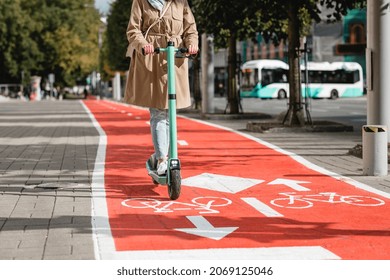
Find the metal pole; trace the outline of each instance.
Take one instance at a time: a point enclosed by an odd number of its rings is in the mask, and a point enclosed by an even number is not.
[[[168,42],[167,52],[168,74],[168,97],[169,119],[169,127],[170,125],[169,134],[170,143],[169,152],[169,159],[178,159],[177,137],[177,133],[176,110],[176,98],[175,75],[175,48],[173,42]]]
[[[213,99],[214,97],[214,53],[213,40],[212,36],[206,34],[202,34],[202,48],[201,55],[202,87],[202,113],[214,113]]]
[[[118,72],[116,72],[115,75],[113,82],[113,95],[115,100],[120,101],[121,99],[121,88],[120,73]]]
[[[368,0],[367,5],[367,48],[366,52],[367,78],[367,125],[385,125],[390,128],[390,56],[389,52],[390,46],[390,5],[389,1]],[[389,130],[388,131],[388,139],[390,139]]]

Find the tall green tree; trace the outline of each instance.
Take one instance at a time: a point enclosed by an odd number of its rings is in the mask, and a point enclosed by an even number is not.
[[[229,48],[228,60],[229,78],[228,87],[228,100],[231,113],[239,113],[239,99],[235,81],[237,62],[236,41],[255,37],[257,31],[267,40],[271,40],[277,43],[282,39],[288,39],[290,74],[289,78],[290,84],[290,99],[287,120],[287,125],[294,126],[304,124],[300,85],[300,39],[307,32],[307,28],[313,21],[320,21],[320,16],[325,10],[329,21],[338,21],[351,8],[364,5],[365,0],[246,0],[241,1],[229,0],[217,0],[213,1],[201,0],[193,0],[198,26],[201,31],[214,35],[216,47],[225,47]]]
[[[49,73],[56,73],[56,81],[62,84],[74,84],[77,79],[86,75],[98,66],[98,29],[100,21],[100,16],[94,5],[94,0],[2,0],[0,4],[0,65],[1,81],[6,82],[12,81],[19,82],[22,71],[28,79],[28,75],[38,75],[46,78]]]
[[[210,0],[192,0],[193,8],[196,18],[198,28],[200,32],[214,35],[214,42],[217,48],[228,48],[228,100],[229,110],[231,114],[239,113],[239,99],[237,87],[237,71],[238,67],[237,56],[236,42],[247,38],[254,37],[258,29],[262,22],[259,20],[263,15],[261,10],[255,10],[254,7],[255,2],[251,0],[232,1],[220,0],[208,1]]]
[[[129,59],[125,56],[128,44],[126,33],[127,28],[130,15],[132,0],[117,0],[111,4],[110,11],[107,18],[107,27],[105,37],[106,42],[104,50],[104,56],[105,60],[103,63],[110,69],[114,71],[121,71],[119,72],[127,71],[129,66]]]
[[[39,23],[32,20],[32,18],[25,15],[21,8],[21,0],[4,0],[0,2],[0,82],[4,83],[11,82],[20,82],[23,71],[27,76],[30,70],[34,72],[41,70],[36,61],[43,61],[43,55],[39,48],[39,43],[32,38],[31,34],[38,29]]]
[[[288,42],[289,84],[290,93],[289,102],[289,108],[285,119],[288,126],[302,126],[305,124],[304,117],[304,110],[302,102],[300,68],[300,60],[301,54],[300,49],[302,36],[307,35],[307,27],[314,21],[321,22],[321,15],[325,16],[329,22],[339,21],[350,9],[365,6],[366,0],[297,0],[293,1],[287,0],[256,0],[257,6],[256,10],[261,10],[269,16],[264,19],[259,19],[264,22],[258,27],[262,32],[273,36],[274,42],[284,38],[288,38]]]

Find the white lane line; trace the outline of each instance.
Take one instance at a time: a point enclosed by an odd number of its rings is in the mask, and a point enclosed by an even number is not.
[[[241,198],[242,200],[255,209],[262,214],[267,217],[281,217],[285,216],[276,211],[272,208],[257,199],[252,197],[247,197],[249,198]]]
[[[98,122],[92,113],[84,103],[80,101],[81,103],[99,134],[99,142],[94,168],[92,175],[92,182],[91,186],[92,190],[92,207],[91,212],[93,233],[94,249],[95,259],[107,259],[107,252],[115,252],[116,250],[109,222],[108,207],[107,209],[105,186],[105,164],[107,144],[107,135]]]
[[[173,259],[184,260],[339,260],[340,257],[326,249],[320,246],[295,246],[293,247],[278,247],[256,248],[233,248],[211,249],[178,250],[155,250],[115,252],[106,255],[107,259],[114,260],[122,260],[126,259],[139,260],[169,260]]]

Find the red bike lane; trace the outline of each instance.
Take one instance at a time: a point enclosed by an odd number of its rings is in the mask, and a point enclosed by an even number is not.
[[[221,259],[233,249],[281,249],[286,259],[293,248],[313,249],[318,247],[331,254],[329,258],[354,259],[390,259],[390,198],[363,189],[331,176],[316,168],[261,141],[226,129],[185,118],[178,117],[178,136],[179,156],[182,167],[182,190],[180,198],[175,201],[169,201],[166,186],[154,185],[145,168],[145,162],[153,151],[151,142],[148,111],[108,101],[84,101],[86,105],[106,134],[107,140],[105,158],[104,183],[108,220],[116,252],[171,251],[189,252],[200,249],[209,250],[220,249]]]

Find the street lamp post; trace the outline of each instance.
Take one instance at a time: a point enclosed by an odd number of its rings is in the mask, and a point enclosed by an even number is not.
[[[390,55],[389,51],[390,47],[390,1],[367,0],[367,48],[366,52],[367,78],[367,125],[385,125],[390,129]],[[388,133],[388,139],[390,139],[390,135]]]

